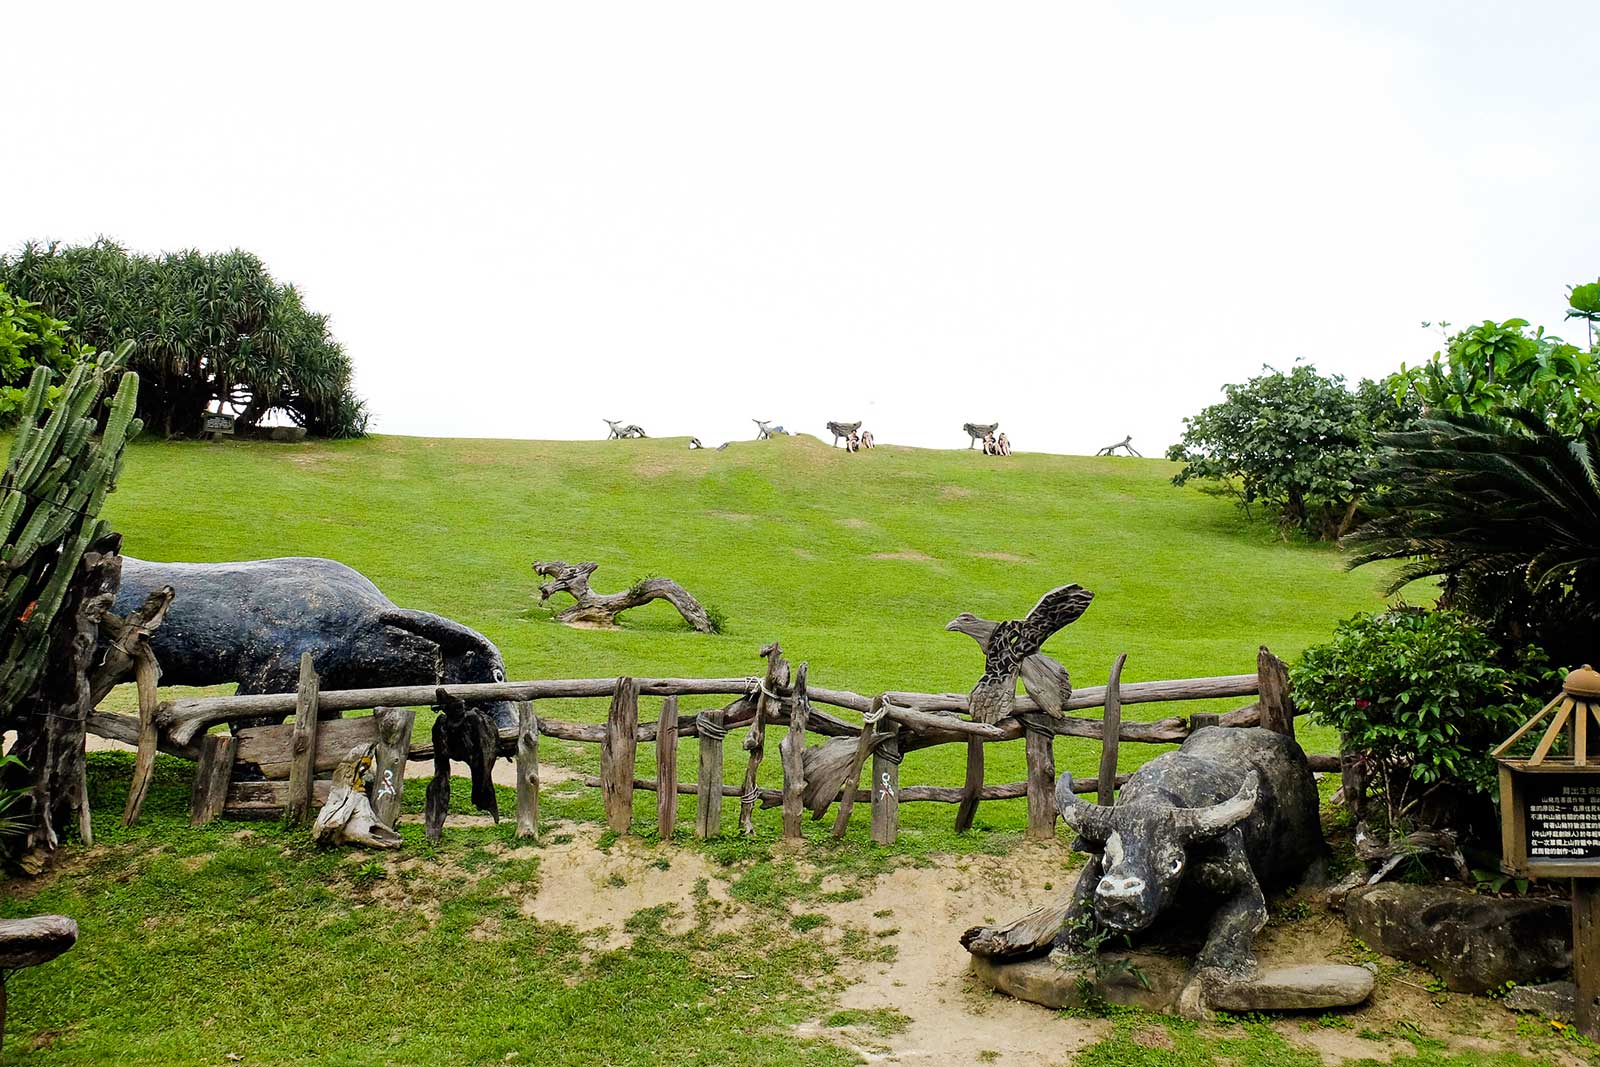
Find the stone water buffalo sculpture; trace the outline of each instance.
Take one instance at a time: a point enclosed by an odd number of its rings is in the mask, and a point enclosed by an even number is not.
[[[1112,806],[1094,805],[1074,795],[1070,773],[1058,780],[1057,801],[1062,817],[1078,834],[1078,847],[1091,853],[1055,944],[1070,951],[1080,950],[1096,929],[1131,935],[1206,931],[1196,966],[1231,976],[1248,976],[1256,969],[1253,940],[1268,918],[1263,892],[1295,884],[1320,865],[1326,851],[1318,816],[1318,790],[1303,752],[1293,739],[1264,729],[1207,728],[1192,735],[1179,749],[1150,761],[1131,775]]]
[[[396,607],[371,581],[352,568],[329,559],[298,557],[223,563],[155,563],[124,556],[121,583],[114,610],[123,615],[164,585],[177,592],[163,625],[150,638],[166,685],[238,684],[239,694],[288,693],[296,689],[301,653],[310,651],[324,690],[385,686],[495,682],[506,678],[497,646],[473,629],[433,613]],[[499,727],[516,726],[514,705],[497,701],[481,705]]]

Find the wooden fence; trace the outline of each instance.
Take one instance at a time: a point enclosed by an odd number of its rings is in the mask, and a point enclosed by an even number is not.
[[[1202,727],[1262,726],[1293,735],[1295,714],[1283,663],[1262,647],[1254,674],[1122,684],[1119,656],[1105,686],[1076,690],[1066,711],[1103,708],[1102,717],[1046,715],[1027,696],[1018,696],[1014,715],[992,725],[965,720],[968,695],[889,691],[874,697],[811,685],[804,662],[793,672],[776,643],[760,650],[767,667],[761,676],[712,679],[603,678],[379,688],[322,692],[307,653],[297,693],[176,699],[161,704],[153,716],[160,750],[197,761],[191,819],[197,825],[223,814],[244,817],[286,814],[295,822],[310,819],[328,792],[327,774],[357,745],[377,744],[377,774],[373,802],[379,818],[391,824],[399,809],[407,760],[432,760],[433,744],[411,738],[415,706],[434,703],[440,690],[467,701],[515,701],[519,724],[500,730],[498,752],[517,761],[518,835],[537,832],[539,739],[545,737],[600,745],[600,774],[584,781],[602,790],[608,824],[622,833],[631,828],[635,790],[655,791],[659,832],[671,835],[680,794],[696,797],[695,833],[704,839],[721,833],[722,797],[738,797],[740,831],[752,832],[755,807],[782,807],[784,837],[799,837],[805,812],[821,819],[836,804],[834,836],[843,835],[855,803],[870,803],[872,841],[894,842],[901,803],[937,802],[957,804],[956,827],[967,829],[979,802],[1026,798],[1030,838],[1052,837],[1055,822],[1053,738],[1063,736],[1102,740],[1099,772],[1073,786],[1111,803],[1120,743],[1177,743]],[[966,779],[960,787],[899,784],[899,763],[911,751],[949,743],[967,745]],[[1222,715],[1204,713],[1140,722],[1122,720],[1127,704],[1247,697],[1257,702]],[[985,746],[1022,740],[1028,773],[1024,782],[984,783]],[[610,706],[605,723],[568,722],[535,714],[537,700],[606,697]],[[88,720],[90,733],[134,743],[141,729],[138,717],[97,711]],[[757,786],[769,724],[789,728],[779,748],[782,789]],[[724,782],[726,739],[742,728],[745,763],[738,785]],[[693,782],[678,782],[677,742],[696,737],[699,757]],[[205,730],[218,723],[293,714],[293,723],[211,734]],[[678,711],[679,696],[724,695],[734,698],[722,707],[688,714]],[[655,778],[636,777],[639,745],[655,746]],[[663,697],[656,721],[640,722],[640,697]],[[320,715],[373,708],[372,716],[319,720]],[[1312,756],[1314,770],[1337,770],[1337,756]],[[839,718],[824,707],[859,713],[861,725]],[[860,788],[860,773],[871,762],[870,787]],[[808,748],[808,733],[824,740]]]

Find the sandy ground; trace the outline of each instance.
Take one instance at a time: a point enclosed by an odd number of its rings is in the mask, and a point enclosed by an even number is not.
[[[1004,856],[948,856],[920,865],[909,861],[887,874],[858,883],[830,875],[822,892],[856,888],[863,896],[840,904],[798,899],[791,906],[795,912],[824,911],[831,921],[814,934],[837,942],[851,927],[894,949],[892,961],[842,963],[840,1009],[894,1009],[910,1019],[905,1032],[886,1036],[860,1027],[828,1027],[821,1018],[804,1024],[796,1032],[840,1042],[872,1064],[991,1064],[1036,1067],[1070,1063],[1075,1053],[1105,1036],[1110,1024],[1101,1020],[1073,1018],[992,992],[972,975],[958,937],[971,926],[1013,919],[1066,889],[1076,875],[1067,869],[1069,850],[1061,843],[1019,845]],[[624,837],[601,850],[599,826],[561,823],[543,847],[507,853],[540,857],[539,882],[519,898],[520,914],[590,932],[598,948],[613,949],[629,944],[625,923],[637,910],[679,904],[678,924],[692,922],[691,901],[697,884],[704,880],[722,925],[772,920],[729,896],[730,871],[689,848],[662,850]],[[1329,1066],[1364,1057],[1385,1061],[1412,1050],[1404,1041],[1359,1036],[1417,1022],[1455,1048],[1530,1051],[1515,1036],[1515,1017],[1490,1000],[1453,996],[1441,1006],[1424,987],[1425,973],[1383,980],[1372,1004],[1350,1017],[1347,1028],[1302,1025],[1304,1021],[1285,1017],[1274,1025],[1289,1040],[1316,1051]],[[1263,956],[1338,960],[1350,943],[1340,920],[1316,909],[1311,919],[1265,930],[1259,945]],[[552,785],[578,777],[564,767],[541,765],[541,782]],[[513,786],[514,764],[502,759],[495,768],[496,783]],[[126,745],[90,736],[90,750],[128,750]],[[407,776],[424,779],[433,773],[431,763],[412,762]],[[452,825],[487,823],[488,816],[452,816]],[[431,901],[395,900],[388,904],[436,910]],[[1552,1062],[1575,1065],[1585,1062],[1575,1055],[1557,1055]],[[397,855],[390,862],[408,866],[422,861]],[[804,871],[805,852],[793,854]],[[1165,1037],[1153,1028],[1152,1041]]]

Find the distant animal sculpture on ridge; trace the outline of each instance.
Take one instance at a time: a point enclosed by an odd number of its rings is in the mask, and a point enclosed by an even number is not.
[[[985,656],[985,671],[970,693],[970,714],[973,721],[994,724],[1013,713],[1017,677],[1021,675],[1025,690],[1046,713],[1061,718],[1071,694],[1070,674],[1059,662],[1039,652],[1045,640],[1081,616],[1095,596],[1076,583],[1055,588],[1042,597],[1025,619],[996,622],[982,619],[966,611],[947,624],[946,630],[965,633],[977,641]]]
[[[833,446],[837,447],[840,440],[849,438],[851,434],[859,430],[863,424],[861,421],[846,423],[834,421],[826,422],[826,427],[833,436]]]
[[[615,439],[646,438],[647,434],[639,425],[630,423],[623,424],[618,420],[603,419],[610,429],[607,440]]]
[[[991,424],[977,424],[968,422],[963,424],[963,429],[970,436],[969,450],[982,442],[999,428],[999,422]]]
[[[776,436],[789,436],[788,431],[781,425],[772,425],[770,421],[753,419],[758,428],[758,440],[770,439]]]
[[[1129,456],[1142,458],[1142,455],[1131,446],[1131,434],[1119,442],[1103,447],[1095,453],[1097,457],[1114,455],[1117,449],[1124,449]]]

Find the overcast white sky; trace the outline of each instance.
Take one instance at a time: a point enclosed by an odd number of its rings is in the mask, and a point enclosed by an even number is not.
[[[1576,339],[1582,331],[1561,321],[1566,285],[1600,276],[1600,23],[1592,3],[1235,5],[915,3],[297,4],[24,3],[6,9],[7,158],[0,166],[0,244],[109,235],[138,250],[250,248],[333,319],[380,432],[455,436],[596,437],[602,416],[639,421],[655,436],[752,437],[752,416],[821,434],[825,419],[866,419],[881,441],[961,448],[961,422],[1000,420],[1019,449],[1087,453],[1130,432],[1145,454],[1157,454],[1224,383],[1300,357],[1353,377],[1384,373],[1437,347],[1420,320],[1524,316]]]

